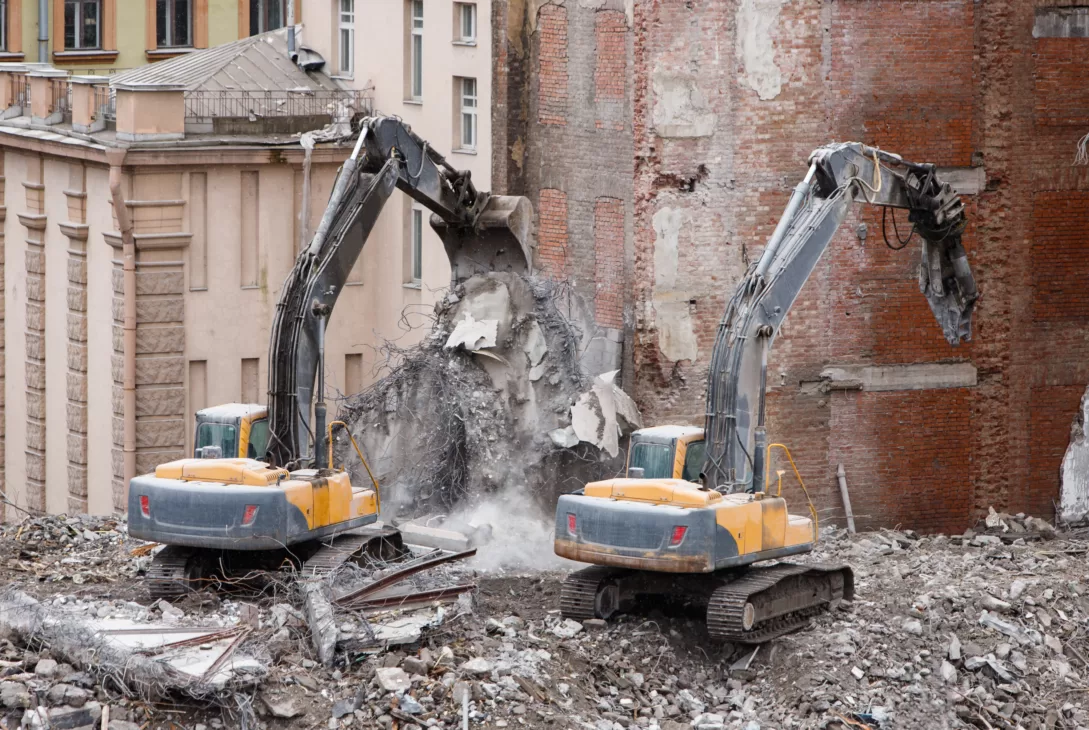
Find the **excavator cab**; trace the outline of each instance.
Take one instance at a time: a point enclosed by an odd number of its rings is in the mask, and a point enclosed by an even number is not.
[[[259,404],[228,403],[203,409],[196,413],[196,426],[194,438],[194,457],[199,458],[215,455],[226,458],[245,458],[264,461],[269,437],[267,407]]]
[[[702,428],[683,426],[659,426],[637,430],[631,435],[627,471],[628,478],[657,479],[681,479],[698,484],[706,448]]]

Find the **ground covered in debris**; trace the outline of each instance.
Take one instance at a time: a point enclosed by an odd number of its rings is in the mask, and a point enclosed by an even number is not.
[[[850,562],[857,575],[857,599],[816,620],[813,627],[764,646],[750,662],[741,647],[712,645],[696,616],[650,604],[607,625],[564,621],[557,611],[561,573],[479,572],[472,562],[447,564],[416,580],[446,585],[476,582],[473,598],[391,612],[338,610],[340,640],[335,665],[327,669],[315,660],[302,605],[285,582],[269,581],[265,591],[193,595],[175,604],[152,602],[139,580],[150,556],[124,534],[124,522],[91,518],[40,518],[1,528],[0,577],[9,588],[0,601],[0,727],[101,727],[107,712],[110,727],[402,728],[462,727],[466,710],[470,727],[583,728],[867,728],[1089,728],[1089,597],[1085,583],[1089,545],[1082,534],[1054,534],[1046,523],[995,514],[975,532],[953,537],[884,532],[853,536],[832,530],[811,560]],[[104,671],[108,661],[51,646],[59,627],[111,621],[130,633],[141,626],[205,631],[187,650],[198,655],[243,636],[231,658],[237,674],[198,699],[189,684],[170,691],[175,673],[162,679],[167,689],[134,685],[134,676]],[[408,641],[376,650],[366,630],[400,620],[415,624]],[[11,607],[15,590],[37,602],[33,611],[63,618],[31,633],[18,629],[28,609]],[[350,586],[374,577],[354,568],[334,582]],[[169,664],[175,656],[144,648],[140,660]]]

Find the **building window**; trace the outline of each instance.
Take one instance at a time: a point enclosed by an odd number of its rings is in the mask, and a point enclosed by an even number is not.
[[[66,0],[64,6],[64,49],[101,49],[101,0]]]
[[[249,0],[250,11],[249,15],[250,27],[250,34],[254,35],[281,28],[286,25],[286,0]]]
[[[477,30],[477,7],[475,3],[455,3],[455,41],[466,43],[475,43]]]
[[[192,26],[192,5],[191,0],[156,0],[156,46],[160,48],[171,47],[189,47],[193,45]]]
[[[411,225],[410,238],[411,252],[410,256],[411,262],[411,277],[410,282],[419,285],[422,279],[422,253],[423,231],[423,217],[424,213],[422,209],[414,207],[411,210]]]
[[[340,59],[339,68],[339,74],[351,76],[354,70],[354,8],[355,0],[339,0],[339,55]]]
[[[478,111],[477,80],[473,78],[461,78],[455,80],[460,99],[460,123],[459,138],[457,142],[457,147],[462,150],[475,151],[477,146],[478,126]]]
[[[410,57],[409,61],[410,73],[410,95],[413,100],[420,100],[422,96],[423,32],[423,0],[409,0],[410,8],[411,31],[410,36]]]

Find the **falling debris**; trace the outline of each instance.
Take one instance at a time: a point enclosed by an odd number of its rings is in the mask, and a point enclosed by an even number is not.
[[[560,492],[597,478],[613,476],[624,467],[620,447],[622,436],[641,424],[637,408],[616,382],[617,372],[596,373],[585,370],[594,325],[560,283],[501,272],[470,277],[438,304],[432,329],[419,346],[403,351],[390,350],[389,371],[376,384],[342,403],[339,415],[363,447],[383,489],[383,519],[392,519],[399,512],[448,511],[469,497],[487,495],[515,484],[547,505]],[[344,440],[337,449],[352,449]]]

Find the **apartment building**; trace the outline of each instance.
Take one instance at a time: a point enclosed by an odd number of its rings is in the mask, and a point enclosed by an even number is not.
[[[132,68],[197,50],[216,46],[248,36],[284,27],[288,19],[288,0],[2,0],[0,4],[0,62],[40,62],[83,73],[105,73]],[[302,22],[305,1],[295,0],[295,22]]]

